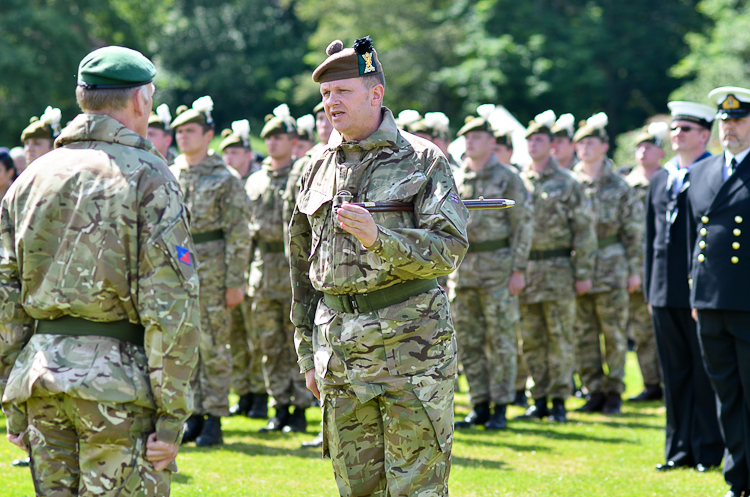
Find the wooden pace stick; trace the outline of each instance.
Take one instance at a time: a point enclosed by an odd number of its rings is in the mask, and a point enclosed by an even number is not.
[[[351,203],[355,205],[365,208],[370,212],[413,212],[413,203],[405,202],[362,202],[360,203]],[[470,210],[479,209],[505,209],[515,206],[515,201],[507,199],[485,199],[481,197],[478,199],[468,199],[462,201],[465,207]]]

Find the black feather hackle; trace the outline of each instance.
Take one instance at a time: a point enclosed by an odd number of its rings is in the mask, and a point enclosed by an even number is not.
[[[374,50],[374,48],[372,44],[372,40],[369,35],[368,35],[363,38],[357,39],[352,46],[356,53],[361,55],[370,52]]]

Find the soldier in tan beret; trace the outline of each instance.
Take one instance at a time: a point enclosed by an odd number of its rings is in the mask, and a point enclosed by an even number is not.
[[[398,129],[392,112],[383,106],[385,76],[370,37],[357,40],[352,48],[344,49],[341,41],[332,42],[327,49],[328,58],[313,72],[313,81],[320,83],[326,112],[335,129],[326,147],[312,158],[302,177],[302,187],[289,227],[289,248],[293,296],[292,309],[299,368],[305,374],[308,387],[321,399],[324,417],[324,454],[330,455],[341,496],[430,495],[447,497],[453,435],[453,387],[457,368],[456,345],[447,297],[435,278],[453,272],[460,263],[467,248],[466,223],[468,213],[460,201],[447,160],[434,144]],[[412,202],[413,212],[373,213],[351,202],[388,201]]]
[[[29,125],[22,132],[21,139],[23,143],[27,166],[39,157],[50,151],[54,148],[54,140],[60,133],[60,129],[61,111],[56,108],[48,107],[40,118],[32,117]]]

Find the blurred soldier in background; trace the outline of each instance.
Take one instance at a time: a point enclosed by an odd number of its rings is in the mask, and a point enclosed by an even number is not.
[[[615,172],[613,164],[606,156],[609,145],[605,128],[609,119],[604,113],[599,113],[582,123],[575,135],[576,151],[580,161],[573,169],[574,174],[583,186],[593,206],[598,246],[595,256],[595,270],[592,276],[592,288],[584,295],[578,295],[576,303],[576,350],[578,371],[583,385],[589,392],[588,401],[577,411],[588,412],[620,413],[621,395],[624,390],[625,363],[627,352],[626,330],[629,304],[628,293],[641,287],[642,262],[643,206],[639,202],[635,191]],[[601,353],[600,334],[604,340],[605,356]],[[605,361],[609,372],[605,374],[603,368]]]
[[[61,114],[60,110],[56,108],[48,107],[40,118],[32,117],[29,125],[22,132],[21,139],[24,145],[24,149],[27,167],[35,160],[53,149],[55,138],[60,135],[61,130],[60,126]],[[20,169],[18,173],[23,172]]]
[[[596,243],[591,206],[581,186],[569,171],[559,168],[557,162],[550,154],[554,136],[551,130],[556,118],[550,110],[539,115],[529,125],[526,136],[532,163],[523,169],[521,176],[531,196],[534,209],[534,231],[526,274],[526,287],[520,296],[521,326],[523,342],[523,353],[534,381],[531,391],[535,403],[518,419],[541,419],[551,415],[553,420],[563,423],[566,419],[564,400],[571,395],[571,383],[575,361],[573,328],[575,319],[575,296],[584,294],[590,289]],[[552,412],[548,407],[548,398],[552,398]]]
[[[568,113],[560,116],[551,128],[554,135],[553,143],[551,151],[551,155],[558,161],[559,167],[570,170],[576,165],[578,161],[573,140],[575,128],[575,120],[573,115]]]
[[[230,310],[243,302],[247,275],[251,240],[249,233],[249,203],[238,174],[226,165],[216,153],[208,148],[214,133],[214,123],[211,114],[213,103],[209,97],[200,97],[189,110],[185,105],[177,109],[177,116],[171,124],[181,153],[170,168],[180,184],[191,216],[191,231],[198,257],[198,272],[201,282],[201,322],[200,361],[191,381],[195,397],[195,413],[187,422],[183,443],[195,441],[198,446],[209,446],[224,443],[220,418],[229,415],[228,395],[231,382],[232,356],[229,348]]]
[[[485,118],[475,116],[457,134],[466,138],[466,158],[455,174],[457,191],[464,198],[508,198],[516,201],[514,208],[500,212],[477,210],[470,214],[467,232],[469,247],[461,266],[449,276],[448,286],[459,348],[459,355],[469,386],[469,394],[472,410],[465,420],[455,423],[457,429],[477,425],[489,430],[507,428],[506,407],[515,400],[515,386],[517,367],[517,330],[519,315],[517,296],[525,286],[524,275],[533,232],[532,209],[523,182],[514,168],[499,162],[493,151],[496,143],[493,130]]]
[[[176,151],[171,147],[173,140],[171,124],[172,118],[169,108],[166,104],[162,104],[157,107],[156,112],[152,112],[149,118],[147,139],[152,142],[166,160],[168,165],[172,165],[177,155]]]

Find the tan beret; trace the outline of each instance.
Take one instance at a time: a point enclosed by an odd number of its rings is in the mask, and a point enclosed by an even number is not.
[[[361,77],[382,73],[382,67],[379,61],[370,36],[356,40],[351,48],[343,49],[343,42],[336,40],[329,44],[326,50],[328,58],[315,69],[312,78],[314,82],[319,83]]]

